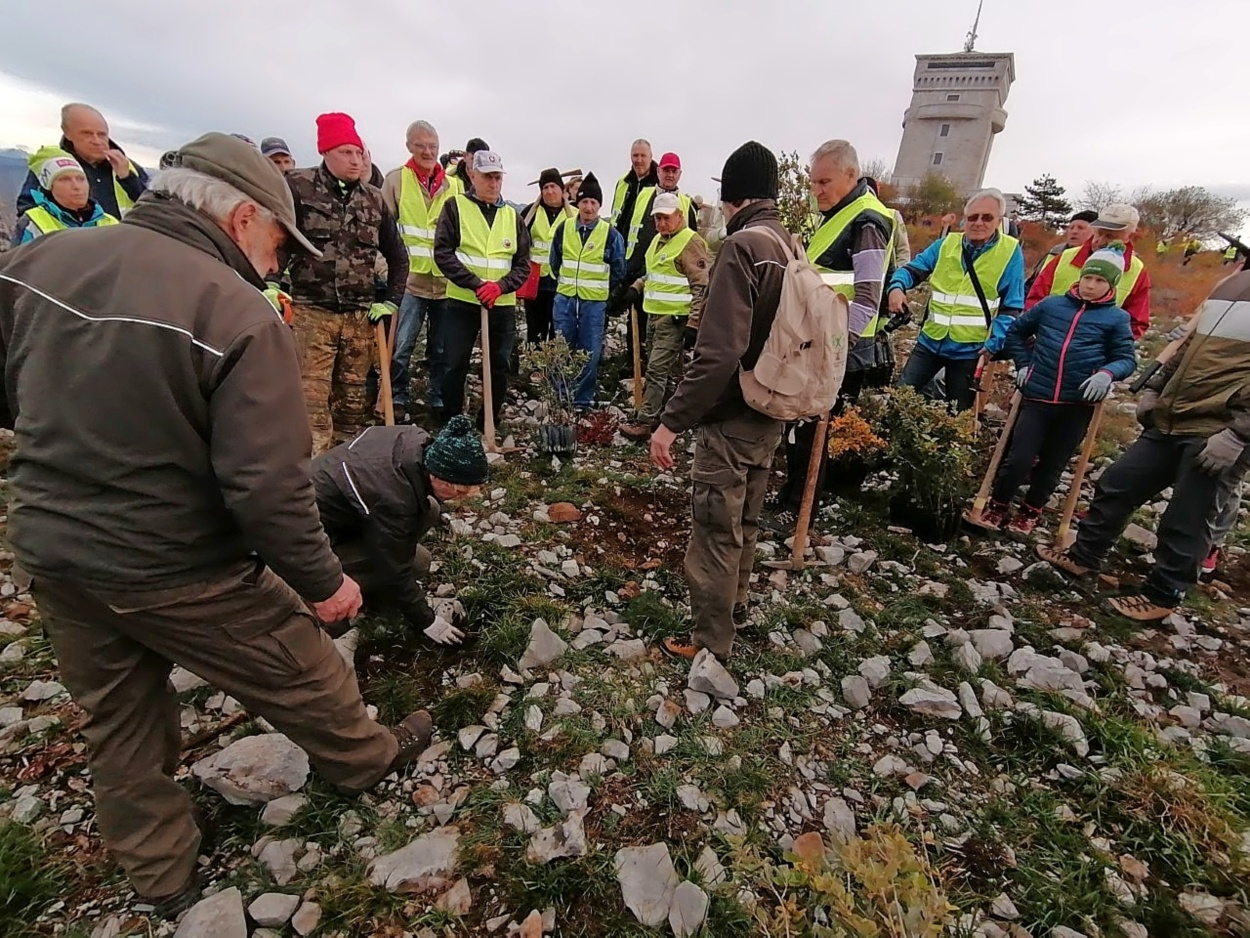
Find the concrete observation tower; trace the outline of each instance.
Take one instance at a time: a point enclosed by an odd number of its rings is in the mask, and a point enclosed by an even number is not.
[[[903,117],[903,134],[891,181],[902,188],[914,185],[930,172],[946,177],[964,194],[981,188],[994,136],[1005,128],[1007,114],[1004,106],[1015,75],[1013,53],[982,53],[974,50],[981,7],[961,53],[916,55],[912,100]]]

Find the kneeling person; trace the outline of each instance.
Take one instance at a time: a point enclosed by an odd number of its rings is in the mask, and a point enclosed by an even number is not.
[[[312,473],[320,519],[344,568],[360,584],[367,603],[374,608],[393,610],[441,644],[457,644],[463,637],[450,623],[434,615],[418,582],[418,544],[439,517],[440,503],[475,496],[488,476],[484,446],[466,416],[455,416],[434,440],[420,427],[370,427],[349,443],[342,444],[314,459]]]

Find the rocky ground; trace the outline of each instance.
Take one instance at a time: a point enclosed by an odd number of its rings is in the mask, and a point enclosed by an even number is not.
[[[1250,585],[1244,524],[1222,582],[1205,587],[1159,628],[1140,629],[1104,610],[1103,598],[1139,580],[1149,559],[1152,505],[1100,584],[1076,587],[1036,560],[1030,545],[967,536],[930,545],[886,524],[880,495],[844,498],[820,517],[809,568],[800,573],[760,568],[747,627],[728,671],[703,658],[692,667],[664,658],[657,639],[687,631],[681,559],[689,524],[687,461],[660,475],[607,424],[577,458],[561,463],[520,451],[497,462],[485,496],[451,514],[434,547],[431,592],[462,607],[475,638],[464,650],[432,651],[391,620],[367,618],[338,645],[357,668],[365,698],[388,721],[422,704],[434,710],[440,731],[417,765],[362,798],[342,797],[310,773],[304,754],[189,673],[175,671],[188,747],[181,771],[206,821],[203,873],[211,894],[175,930],[180,938],[293,935],[787,935],[1170,936],[1250,934]],[[6,575],[0,587],[0,817],[0,935],[172,935],[176,926],[148,918],[97,839],[78,713],[66,695],[31,601]],[[525,443],[532,407],[517,403],[504,430]],[[1104,459],[1129,432],[1122,413],[1110,420]],[[784,543],[760,543],[761,561],[786,556]]]

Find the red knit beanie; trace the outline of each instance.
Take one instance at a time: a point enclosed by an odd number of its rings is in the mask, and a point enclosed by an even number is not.
[[[343,145],[353,145],[363,150],[364,146],[357,132],[353,118],[344,113],[330,112],[318,116],[316,120],[317,126],[317,148],[319,155]]]

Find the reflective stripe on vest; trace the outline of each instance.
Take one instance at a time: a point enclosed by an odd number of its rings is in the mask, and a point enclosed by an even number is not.
[[[1068,248],[1059,256],[1052,283],[1050,295],[1063,295],[1069,292],[1081,277],[1081,268],[1074,265],[1073,261],[1081,248]],[[1138,256],[1134,254],[1128,268],[1121,277],[1116,290],[1116,304],[1122,307],[1135,286],[1144,269],[1144,264]]]
[[[530,257],[531,262],[541,265],[540,277],[551,277],[550,258],[553,236],[565,219],[574,218],[576,214],[569,206],[565,205],[553,221],[548,221],[546,210],[540,205],[535,213],[530,231],[532,242]]]
[[[855,289],[855,275],[853,270],[836,270],[818,265],[817,260],[829,250],[856,219],[866,211],[880,215],[887,225],[889,249],[892,253],[895,224],[893,213],[870,191],[866,191],[823,223],[813,236],[807,248],[807,257],[818,270],[824,283],[851,303],[854,299]],[[880,318],[877,314],[870,321],[861,337],[870,337],[876,334]],[[884,283],[886,263],[882,272],[882,287]]]
[[[589,301],[607,301],[609,294],[609,267],[605,260],[605,252],[611,226],[605,221],[599,219],[584,243],[578,230],[578,219],[571,218],[564,222],[557,236],[561,238],[562,260],[557,292],[562,295]]]
[[[42,206],[34,206],[26,211],[25,215],[29,219],[29,224],[35,228],[36,236],[70,228],[49,211]],[[91,228],[108,226],[118,224],[118,220],[105,212],[101,217],[89,224],[85,224],[74,227]]]
[[[958,344],[982,344],[989,336],[986,319],[969,274],[963,267],[963,234],[953,232],[943,240],[930,282],[932,294],[922,333],[936,342],[948,337]],[[998,285],[1019,243],[1016,238],[999,234],[994,245],[980,254],[974,261],[974,268],[985,294],[991,317],[996,313],[1000,304]]]
[[[651,212],[653,201],[658,192],[658,187],[652,186],[640,190],[636,200],[627,238],[626,259],[631,258],[638,244],[640,232],[647,214]],[[684,218],[688,224],[691,201],[690,197],[684,194],[678,193],[679,206]]]
[[[502,280],[512,268],[517,246],[517,214],[511,206],[504,204],[497,209],[493,225],[488,226],[484,215],[472,199],[462,194],[455,197],[458,209],[460,242],[455,255],[465,267],[484,281],[491,282]],[[473,291],[448,282],[447,297],[476,305],[480,302]],[[495,307],[511,307],[516,305],[516,296],[514,292],[501,295],[495,302]]]
[[[406,166],[401,169],[400,194],[398,208],[398,220],[399,232],[408,252],[410,273],[440,276],[433,259],[434,237],[438,219],[450,191],[444,188],[427,204],[425,191],[413,170]]]
[[[643,311],[649,314],[677,316],[689,314],[692,302],[692,293],[689,281],[677,268],[677,259],[695,235],[694,231],[687,227],[661,243],[663,238],[657,236],[648,248],[645,256],[646,268],[643,301]]]

